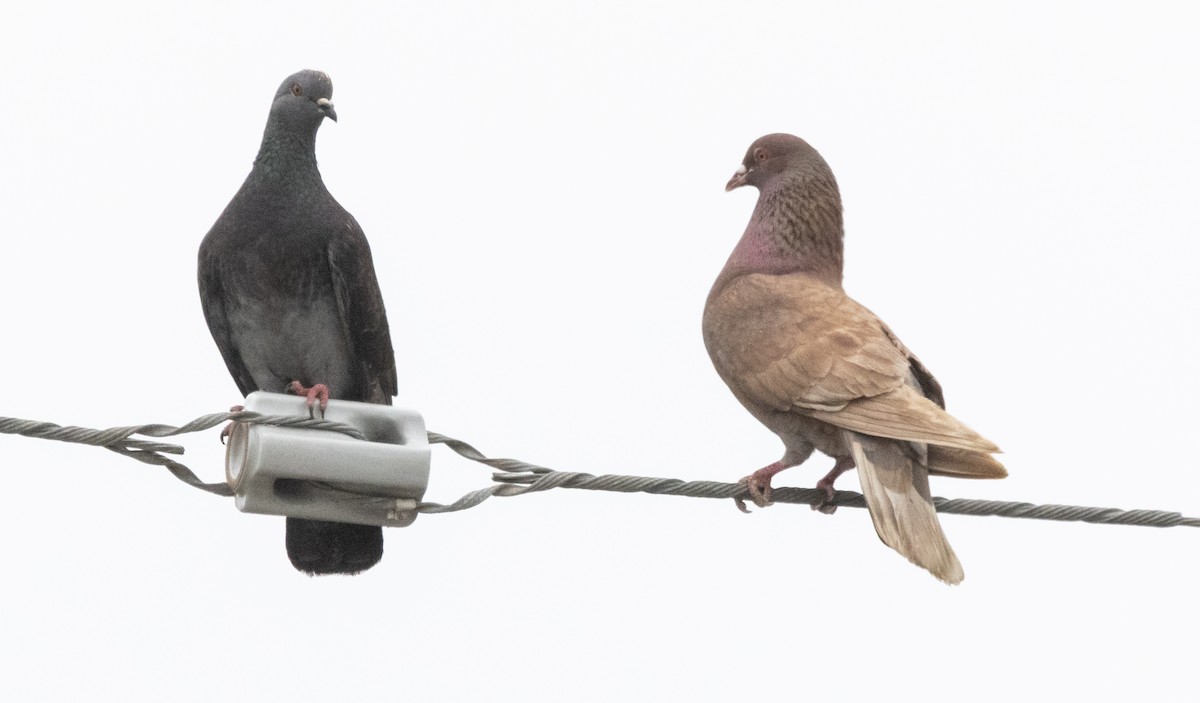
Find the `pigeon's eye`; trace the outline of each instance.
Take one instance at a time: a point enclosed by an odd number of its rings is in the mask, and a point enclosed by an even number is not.
[[[303,92],[301,85],[298,83],[294,83],[291,89],[292,94],[296,96],[301,96]]]
[[[761,147],[755,149],[754,153],[754,157],[757,162],[765,161],[768,155],[765,149]]]

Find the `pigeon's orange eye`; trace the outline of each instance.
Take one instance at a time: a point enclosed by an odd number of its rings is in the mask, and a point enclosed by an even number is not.
[[[765,149],[761,147],[755,149],[754,154],[756,161],[760,162],[764,161],[767,157],[767,153]]]
[[[302,86],[298,83],[294,83],[291,89],[292,95],[298,96],[302,95]]]

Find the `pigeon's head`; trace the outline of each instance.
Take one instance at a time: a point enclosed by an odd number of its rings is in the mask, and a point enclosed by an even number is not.
[[[729,191],[745,185],[753,185],[761,190],[779,175],[796,171],[817,171],[832,176],[827,165],[817,151],[802,139],[788,134],[777,133],[764,136],[756,140],[749,148],[742,163],[728,182],[725,189]]]
[[[328,75],[323,72],[312,70],[304,70],[289,76],[280,86],[274,98],[271,110],[271,120],[298,129],[316,129],[326,117],[336,121],[337,117],[333,104],[330,100],[332,96],[332,83]]]

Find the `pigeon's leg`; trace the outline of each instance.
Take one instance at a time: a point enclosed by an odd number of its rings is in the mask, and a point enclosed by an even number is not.
[[[836,459],[835,465],[825,477],[818,481],[816,488],[826,493],[826,498],[823,502],[813,505],[811,509],[827,514],[833,514],[838,507],[832,503],[835,494],[834,483],[840,475],[855,467],[854,460],[850,457],[841,457]]]
[[[293,380],[288,387],[294,394],[301,396],[305,396],[307,400],[307,406],[312,416],[314,405],[319,399],[319,405],[322,415],[326,409],[329,401],[330,393],[328,386],[321,383],[316,383],[311,387],[307,387],[297,380]]]
[[[230,421],[223,429],[219,436],[222,445],[226,444],[226,438],[230,436],[235,423]],[[234,405],[230,407],[230,412],[240,412],[244,410],[244,405]]]
[[[739,483],[746,484],[751,499],[759,508],[764,508],[772,504],[770,500],[771,490],[771,481],[774,475],[794,465],[785,463],[781,461],[777,461],[739,480]],[[747,513],[751,512],[747,508],[743,499],[737,496],[734,501],[740,511]]]

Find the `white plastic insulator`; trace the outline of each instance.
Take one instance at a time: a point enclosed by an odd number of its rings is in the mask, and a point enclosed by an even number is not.
[[[228,440],[225,478],[235,493],[236,506],[242,511],[347,523],[406,527],[416,519],[416,505],[423,497],[429,479],[430,451],[423,419],[417,412],[391,406],[349,401],[330,400],[323,418],[357,427],[366,437],[366,441],[331,431],[235,423]],[[244,409],[270,415],[310,416],[304,397],[256,391],[246,398]]]

